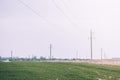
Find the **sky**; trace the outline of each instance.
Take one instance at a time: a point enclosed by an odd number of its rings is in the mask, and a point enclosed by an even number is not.
[[[21,57],[36,56],[39,58],[40,56],[49,57],[49,47],[51,43],[52,45],[52,56],[55,58],[75,58],[77,57],[83,59],[90,58],[90,30],[94,31],[93,32],[93,58],[96,59],[100,59],[101,57],[101,47],[103,50],[103,57],[107,59],[109,58],[120,57],[120,25],[120,1],[118,0],[0,0],[0,56],[5,57],[10,57],[10,54],[12,50],[13,52],[13,56],[16,57]],[[76,55],[78,51],[78,56],[76,56]]]

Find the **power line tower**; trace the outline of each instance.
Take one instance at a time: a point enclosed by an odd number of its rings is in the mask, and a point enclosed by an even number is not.
[[[90,32],[90,45],[91,57],[91,61],[93,58],[93,33],[91,29]]]
[[[52,44],[50,44],[50,61],[52,58]]]

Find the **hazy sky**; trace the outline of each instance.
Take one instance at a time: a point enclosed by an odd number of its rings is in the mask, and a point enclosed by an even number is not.
[[[100,51],[102,47],[105,54],[106,58],[119,57],[120,57],[120,1],[118,0],[0,0],[0,56],[10,56],[10,52],[12,49],[13,53],[13,56],[26,57],[31,56],[33,55],[38,57],[43,56],[48,57],[49,55],[49,45],[51,42],[52,46],[52,56],[58,58],[75,58],[76,56],[76,51],[78,51],[79,57],[80,58],[90,58],[90,29],[94,30],[93,31],[93,57],[96,58],[100,58]]]

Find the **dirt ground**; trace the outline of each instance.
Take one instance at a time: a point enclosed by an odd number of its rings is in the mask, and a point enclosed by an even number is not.
[[[58,60],[46,61],[49,62],[70,62],[83,63],[88,63],[91,64],[89,63],[96,64],[102,64],[107,65],[120,66],[120,60],[118,60],[106,59],[100,60],[102,59],[95,59],[91,60]]]
[[[120,66],[120,60],[115,60],[109,59],[106,59],[102,60],[92,60],[80,61],[81,62],[89,63],[98,64],[102,64],[109,65]],[[79,62],[78,60],[77,62]]]

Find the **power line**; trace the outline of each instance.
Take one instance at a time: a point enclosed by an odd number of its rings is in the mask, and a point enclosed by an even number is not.
[[[68,10],[69,8],[63,0],[61,0],[61,1]]]
[[[42,16],[36,11],[27,4],[21,0],[18,0],[18,1],[30,10],[35,14],[48,23],[51,24],[46,18]],[[58,10],[59,8],[59,10],[67,19],[73,26],[78,26],[64,13],[64,11],[56,4],[57,3],[53,0],[52,1],[55,5]]]
[[[66,1],[61,0],[61,1],[68,11],[69,11],[72,16],[73,16],[73,12],[71,11],[69,7],[65,2]]]
[[[63,10],[59,7],[55,1],[56,0],[52,0],[53,3],[58,10],[62,13],[73,26],[78,26],[68,17],[70,16],[67,16]]]
[[[71,12],[71,10],[67,4],[64,0],[60,0],[69,12],[72,16],[73,17],[77,18],[77,19],[79,18],[75,16],[73,12],[72,10]],[[77,28],[78,26],[78,25],[81,23],[76,23]]]
[[[49,21],[45,18],[42,16],[36,11],[27,4],[21,0],[18,0],[18,1],[30,10],[35,14],[45,21],[49,23]]]

